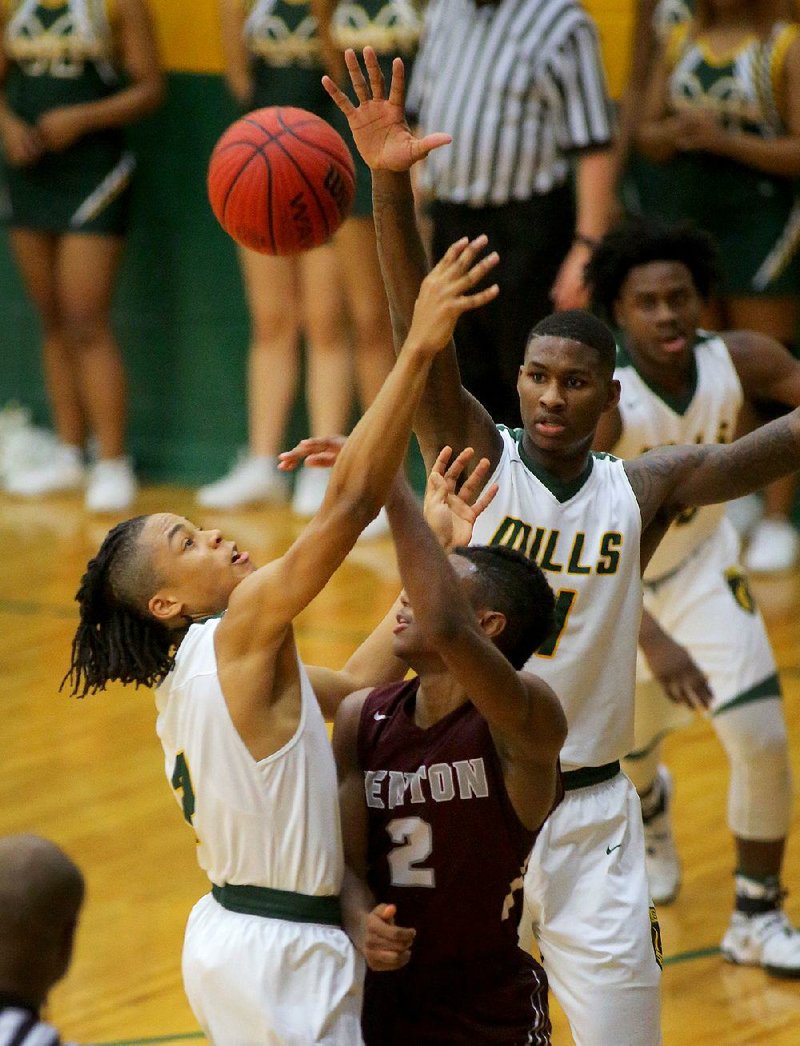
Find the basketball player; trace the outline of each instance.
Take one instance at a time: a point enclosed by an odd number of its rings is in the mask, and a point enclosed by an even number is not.
[[[523,430],[497,428],[484,408],[462,387],[452,343],[435,361],[414,423],[425,461],[430,464],[443,444],[469,446],[492,463],[500,493],[475,524],[474,541],[516,547],[537,561],[556,583],[556,630],[536,653],[535,670],[552,685],[565,707],[570,732],[562,752],[566,797],[538,834],[526,875],[522,931],[533,925],[552,986],[566,1013],[577,1044],[633,1043],[644,1046],[660,1042],[660,942],[654,908],[650,909],[640,802],[618,761],[632,748],[636,649],[642,603],[640,573],[672,520],[688,506],[710,504],[738,496],[800,467],[800,412],[795,411],[729,446],[663,447],[629,463],[589,453],[601,415],[616,408],[620,385],[613,377],[616,348],[611,330],[587,313],[572,310],[545,318],[532,330],[518,378]],[[373,54],[365,48],[369,84],[353,51],[344,55],[359,104],[357,108],[326,78],[326,87],[348,117],[357,146],[373,172],[376,230],[396,337],[402,338],[427,264],[414,218],[409,169],[427,148],[448,142],[447,136],[417,142],[404,121],[402,61],[396,59],[389,98]]]
[[[800,976],[800,937],[781,910],[780,870],[791,817],[791,777],[779,679],[764,625],[738,561],[739,541],[721,505],[689,510],[675,520],[645,571],[645,608],[637,667],[635,747],[624,767],[642,797],[650,888],[656,903],[669,903],[678,894],[681,872],[669,824],[670,775],[660,764],[661,740],[668,730],[691,719],[690,707],[706,707],[731,764],[728,815],[736,846],[736,909],[722,944],[723,955],[731,961],[759,965],[778,975]],[[630,459],[652,447],[676,443],[718,443],[732,440],[741,406],[765,400],[800,406],[800,363],[775,339],[750,331],[715,333],[698,330],[698,322],[714,276],[714,248],[708,235],[687,225],[671,227],[637,220],[605,236],[587,269],[597,307],[620,329],[621,344],[616,375],[623,389],[618,406],[602,417],[593,446]],[[706,701],[705,677],[711,685]]]
[[[455,244],[421,289],[409,337],[381,391],[341,451],[321,510],[282,557],[259,569],[217,530],[202,530],[180,516],[164,513],[129,520],[112,529],[85,573],[77,596],[81,612],[68,678],[76,695],[101,690],[112,680],[157,685],[158,731],[164,749],[167,776],[198,842],[198,859],[213,884],[189,917],[183,953],[184,983],[194,1013],[210,1041],[221,1043],[360,1043],[361,963],[341,926],[339,895],[343,869],[334,762],[320,709],[331,716],[339,699],[352,690],[352,679],[321,672],[316,696],[296,651],[291,621],[326,584],[382,503],[405,454],[413,416],[432,360],[450,338],[457,316],[494,298],[496,287],[470,293],[497,260],[492,255],[476,262],[476,250],[464,241]]]
[[[520,669],[552,627],[553,595],[541,569],[520,553],[497,547],[457,547],[449,559],[426,523],[407,484],[393,486],[387,508],[404,588],[395,630],[394,653],[418,673],[412,680],[352,694],[339,707],[334,730],[346,864],[365,882],[360,900],[345,916],[346,924],[368,961],[362,1027],[367,1046],[405,1046],[409,1044],[550,1043],[546,982],[543,968],[517,944],[524,868],[542,821],[562,794],[557,755],[566,736],[566,718],[549,685]],[[393,925],[395,911],[399,923],[415,930],[408,963],[408,945]],[[442,457],[430,477],[441,482],[439,499],[445,498]]]

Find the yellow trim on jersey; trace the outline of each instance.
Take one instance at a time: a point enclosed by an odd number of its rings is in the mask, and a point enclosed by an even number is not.
[[[666,65],[671,71],[676,65],[689,36],[689,31],[691,23],[685,22],[674,26],[668,34],[666,39],[664,52]]]
[[[800,36],[800,26],[793,24],[786,24],[775,39],[770,57],[770,77],[775,105],[782,119],[786,122],[786,88],[784,71],[787,52],[791,46]]]
[[[740,54],[755,43],[759,43],[759,38],[753,33],[747,33],[739,44],[720,54],[714,52],[703,38],[698,37],[695,42],[704,62],[712,68],[722,68],[733,63]]]

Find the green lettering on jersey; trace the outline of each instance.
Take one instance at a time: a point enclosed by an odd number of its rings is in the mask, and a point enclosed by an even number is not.
[[[554,656],[566,625],[569,614],[577,597],[577,593],[572,590],[562,589],[556,594],[554,612],[554,624],[551,632],[536,651],[536,656],[549,658]]]
[[[582,552],[585,541],[585,535],[579,532],[575,537],[573,547],[570,556],[567,572],[571,574],[580,574],[587,575],[591,573],[591,567],[580,562]]]
[[[182,751],[177,754],[171,781],[173,789],[179,793],[184,817],[188,824],[193,827],[193,818],[195,810],[195,797],[188,765]]]
[[[608,532],[603,535],[600,548],[600,559],[597,565],[597,575],[603,575],[615,574],[619,568],[620,551],[623,541],[622,535],[617,532]]]
[[[490,540],[489,544],[505,546],[530,555],[527,547],[529,543],[532,530],[532,526],[520,520],[506,516]],[[541,534],[538,540],[541,541]]]

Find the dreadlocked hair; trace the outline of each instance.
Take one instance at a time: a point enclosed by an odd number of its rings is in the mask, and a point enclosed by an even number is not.
[[[116,525],[106,536],[97,554],[89,563],[75,598],[80,608],[80,621],[73,639],[70,667],[61,684],[61,689],[69,681],[72,696],[82,697],[105,689],[107,684],[114,681],[150,687],[158,685],[173,667],[175,638],[168,628],[149,615],[146,602],[158,586],[155,573],[139,541],[147,516],[138,516]]]
[[[613,322],[614,308],[629,272],[634,268],[656,262],[677,262],[687,266],[696,289],[703,301],[709,297],[717,277],[717,249],[714,241],[710,235],[689,221],[669,224],[654,219],[630,218],[606,235],[594,252],[586,268],[586,280],[591,289],[592,305],[596,312],[609,322]]]

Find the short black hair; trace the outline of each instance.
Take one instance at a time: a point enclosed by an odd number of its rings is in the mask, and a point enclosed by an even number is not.
[[[682,221],[671,225],[655,219],[630,218],[606,235],[593,253],[586,269],[586,278],[591,290],[593,308],[609,322],[613,322],[614,308],[625,280],[632,268],[656,262],[676,262],[686,265],[700,298],[707,300],[717,279],[718,268],[716,243],[710,235],[690,221]]]
[[[176,636],[148,612],[147,600],[157,589],[158,581],[140,538],[148,516],[138,516],[118,524],[106,536],[97,554],[89,563],[75,598],[80,608],[80,621],[73,639],[71,664],[61,686],[69,681],[72,694],[80,697],[103,689],[112,681],[148,686],[158,685],[173,667]]]
[[[528,347],[535,337],[555,337],[571,340],[594,349],[607,370],[613,372],[616,362],[616,342],[613,332],[603,321],[586,310],[574,309],[550,314],[536,324],[529,334]]]
[[[551,633],[554,626],[554,594],[542,570],[535,562],[517,550],[502,545],[478,545],[457,548],[452,551],[478,568],[472,579],[473,604],[477,602],[482,607],[503,613],[506,619],[506,626],[496,639],[496,645],[518,671],[522,669],[530,657]]]

